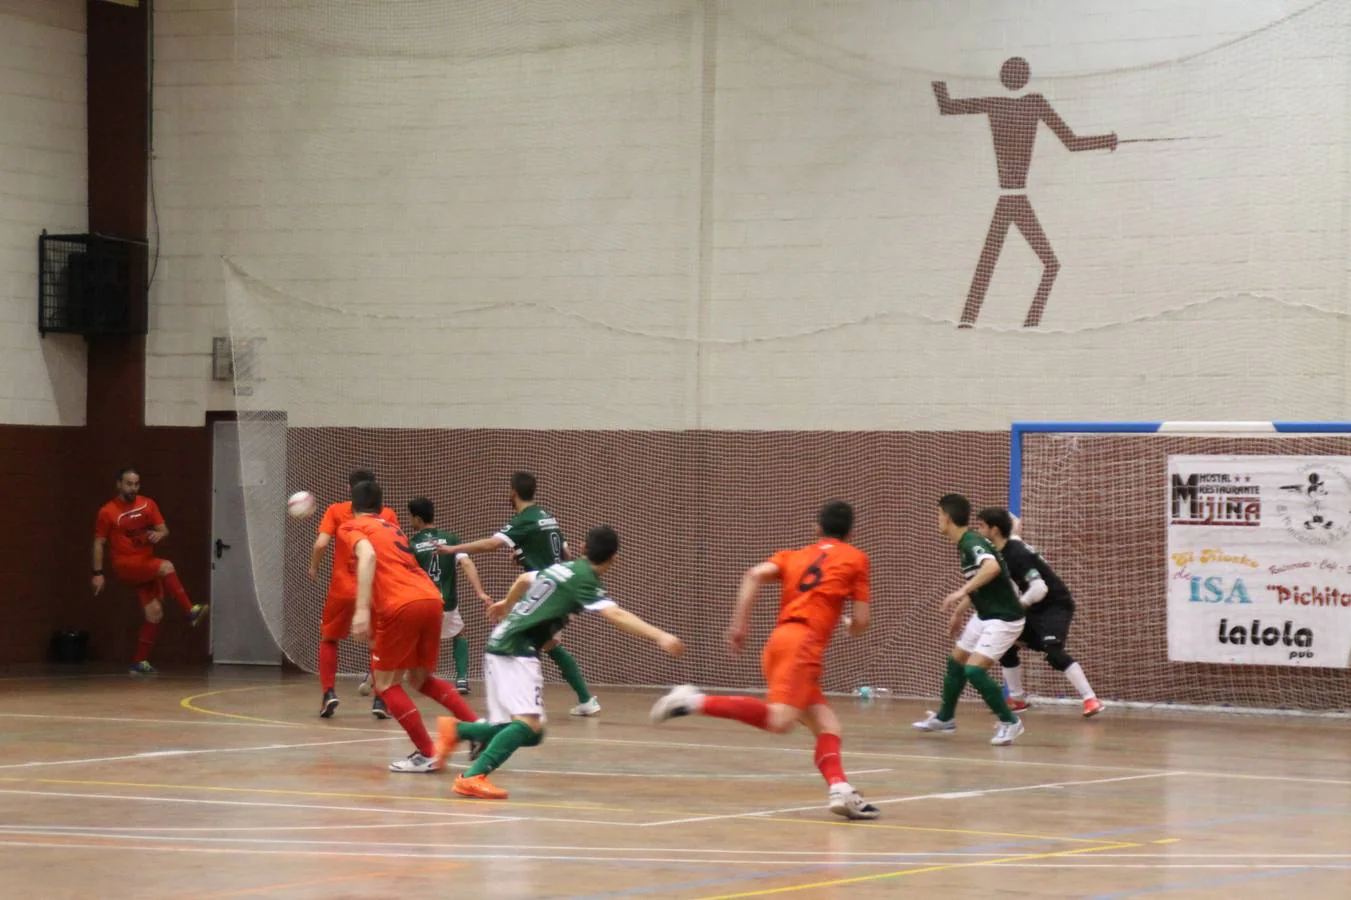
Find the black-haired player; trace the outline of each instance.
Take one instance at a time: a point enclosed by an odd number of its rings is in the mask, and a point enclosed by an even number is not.
[[[1000,507],[990,507],[979,511],[975,529],[994,545],[1003,557],[1009,573],[1020,593],[1020,602],[1027,611],[1024,628],[1018,642],[1006,652],[1000,660],[1009,692],[1009,707],[1019,711],[1027,708],[1018,651],[1019,644],[1044,654],[1050,666],[1063,674],[1083,698],[1083,716],[1092,717],[1105,708],[1097,698],[1080,664],[1067,653],[1065,646],[1075,607],[1070,591],[1037,551],[1012,533],[1016,530],[1011,513]]]

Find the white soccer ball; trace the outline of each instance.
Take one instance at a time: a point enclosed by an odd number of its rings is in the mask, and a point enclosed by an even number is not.
[[[307,491],[298,491],[290,496],[288,500],[288,512],[291,517],[299,519],[307,518],[313,514],[316,508],[316,501],[312,494]]]

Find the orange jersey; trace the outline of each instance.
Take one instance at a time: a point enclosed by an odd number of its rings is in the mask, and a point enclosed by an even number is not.
[[[118,496],[104,504],[100,509],[96,518],[95,536],[107,540],[114,564],[124,561],[151,559],[154,555],[153,545],[148,542],[148,533],[151,528],[165,522],[156,503],[147,497],[139,496],[127,503]]]
[[[345,546],[340,541],[335,544],[332,571],[329,588],[329,595],[341,598],[353,598],[356,592],[355,559],[352,555],[350,546]],[[336,538],[341,527],[354,519],[351,501],[345,501],[332,504],[328,506],[317,530],[319,534],[328,534],[331,538]],[[379,518],[398,527],[398,517],[390,508],[384,507],[381,511]]]
[[[355,546],[362,540],[369,541],[375,553],[376,565],[372,594],[372,608],[379,615],[390,615],[407,604],[432,597],[441,603],[440,590],[418,563],[405,535],[399,527],[380,518],[368,515],[355,517],[339,528],[338,541],[350,557],[355,561]]]
[[[801,549],[777,551],[768,561],[778,566],[782,588],[781,607],[778,623],[799,622],[808,624],[814,636],[826,642],[849,601],[867,603],[870,599],[869,577],[870,561],[864,552],[838,539],[827,538]]]

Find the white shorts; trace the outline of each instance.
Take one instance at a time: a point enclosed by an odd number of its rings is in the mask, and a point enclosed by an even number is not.
[[[441,640],[449,640],[459,635],[464,630],[464,621],[458,608],[445,612],[443,616],[440,635]]]
[[[516,716],[528,715],[539,716],[541,721],[545,720],[542,691],[543,687],[542,671],[538,657],[506,656],[488,653],[484,657],[484,676],[487,698],[488,720],[490,724],[502,724],[510,722]]]
[[[1024,627],[1025,619],[1010,621],[996,619],[984,620],[973,614],[968,620],[962,633],[956,642],[956,646],[969,654],[977,654],[997,662],[1020,637]]]

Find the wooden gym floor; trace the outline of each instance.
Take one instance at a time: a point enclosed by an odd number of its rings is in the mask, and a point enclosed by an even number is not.
[[[992,718],[972,699],[963,699],[957,735],[919,735],[909,728],[925,707],[910,701],[838,702],[847,729],[843,755],[853,783],[884,810],[877,822],[851,824],[828,814],[806,734],[775,738],[723,720],[681,719],[653,728],[645,718],[655,692],[604,690],[599,718],[569,719],[566,689],[548,688],[553,727],[543,746],[522,749],[494,779],[513,793],[503,804],[454,797],[447,774],[398,776],[385,766],[411,749],[396,723],[373,721],[351,678],[339,682],[343,705],[331,721],[314,716],[319,696],[314,679],[224,668],[191,676],[47,675],[0,679],[0,897],[257,898],[551,897],[632,898],[987,896],[1106,898],[1151,897],[1351,897],[1351,725],[1341,721],[1109,711],[1087,723],[1068,708],[1037,709],[1027,714],[1028,732],[1010,749],[989,746]],[[470,702],[483,706],[478,684]]]

